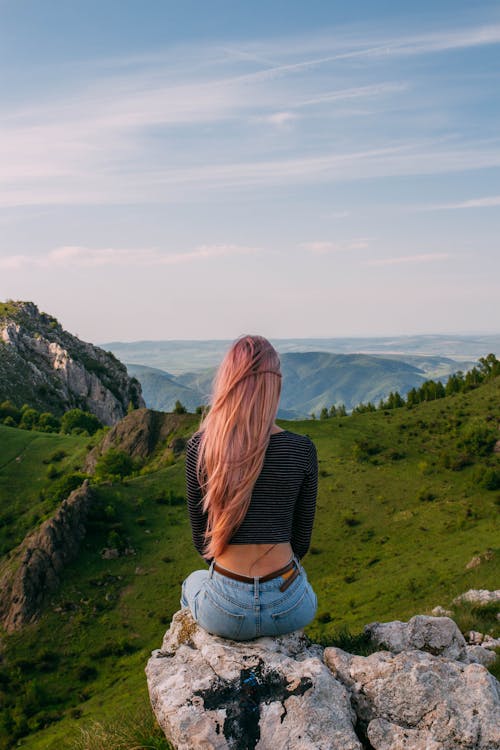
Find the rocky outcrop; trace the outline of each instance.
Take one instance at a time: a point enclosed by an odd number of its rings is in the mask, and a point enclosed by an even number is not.
[[[130,378],[125,367],[113,354],[81,340],[64,330],[55,318],[39,311],[34,302],[10,301],[0,308],[0,401],[8,399],[19,407],[26,403],[41,411],[48,411],[59,415],[72,408],[80,408],[95,414],[104,425],[113,425],[127,413],[129,402],[136,408],[145,407],[140,384],[135,378]]]
[[[166,736],[177,750],[225,750],[238,748],[252,750],[311,750],[318,748],[337,750],[361,750],[362,746],[354,731],[355,716],[350,705],[348,691],[333,676],[322,660],[320,647],[311,645],[308,639],[299,633],[276,638],[264,637],[248,642],[236,642],[210,635],[194,622],[186,607],[175,614],[160,650],[154,651],[146,667],[150,697],[156,717]]]
[[[84,468],[85,473],[93,473],[98,458],[110,448],[115,448],[123,451],[134,458],[149,459],[155,451],[162,448],[176,450],[177,446],[181,451],[184,447],[184,440],[180,438],[169,441],[169,437],[173,435],[179,428],[185,428],[185,418],[181,415],[156,411],[144,408],[132,411],[103,436],[102,440],[87,456]]]
[[[36,620],[47,595],[58,586],[60,574],[66,564],[75,557],[86,531],[86,521],[91,502],[91,490],[86,479],[81,487],[75,490],[61,504],[54,516],[48,519],[35,531],[25,538],[23,542],[9,554],[0,571],[0,622],[8,632],[19,630],[23,625]]]
[[[500,695],[498,681],[480,664],[465,664],[414,649],[396,654],[387,651],[374,653],[366,657],[349,654],[338,648],[325,648],[324,659],[338,680],[349,690],[352,703],[357,715],[360,729],[374,750],[491,750],[500,747]]]
[[[398,653],[383,649],[367,656],[354,655],[335,647],[320,648],[299,631],[277,638],[263,637],[244,643],[212,636],[197,625],[186,607],[175,614],[160,649],[153,652],[145,668],[152,708],[161,727],[176,750],[228,750],[352,750],[498,750],[500,746],[500,684],[481,664],[470,663],[464,640],[454,622],[445,617],[418,616],[406,623],[373,623],[366,628],[373,637],[373,646],[380,637]]]

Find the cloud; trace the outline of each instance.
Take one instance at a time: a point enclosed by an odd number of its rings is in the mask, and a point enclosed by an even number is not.
[[[492,196],[475,199],[471,199],[460,202],[419,207],[418,209],[423,211],[427,210],[430,211],[449,210],[462,209],[481,208],[496,207],[500,206],[500,196]]]
[[[82,64],[71,80],[81,82],[65,94],[40,91],[40,99],[22,107],[3,98],[0,108],[0,207],[90,205],[167,202],[187,199],[209,188],[228,190],[238,187],[319,183],[418,174],[433,174],[500,166],[500,145],[493,142],[483,144],[473,141],[445,148],[440,141],[401,142],[393,148],[394,136],[379,136],[387,123],[378,117],[372,142],[364,114],[351,112],[340,139],[333,129],[320,131],[315,107],[338,113],[337,102],[369,98],[371,107],[388,107],[401,117],[401,95],[413,88],[411,81],[366,82],[366,67],[360,66],[358,58],[370,60],[370,77],[375,66],[371,59],[475,47],[500,42],[500,25],[479,26],[402,36],[374,31],[361,34],[339,30],[321,35],[305,34],[293,40],[284,37],[240,45],[184,45],[179,56],[177,48],[124,58],[101,60]],[[286,127],[299,117],[303,132],[296,135],[293,151],[276,150],[276,138],[270,148],[264,135],[260,143],[251,127],[257,122],[267,122],[287,135]],[[340,67],[343,85],[332,86],[332,62],[352,58],[354,64]],[[404,97],[412,114],[417,105]],[[58,79],[57,92],[64,86],[64,78]],[[428,116],[429,108],[423,107],[422,118]],[[361,139],[358,124],[363,126]]]
[[[62,268],[66,267],[91,268],[106,266],[156,266],[169,265],[228,256],[236,256],[256,253],[260,249],[232,244],[203,244],[190,251],[174,253],[165,253],[155,249],[129,249],[103,248],[95,249],[79,246],[65,246],[54,249],[43,255],[38,256],[26,255],[11,255],[0,259],[0,269],[9,270],[20,270],[27,267],[40,268]]]
[[[287,124],[296,119],[299,116],[292,112],[277,112],[263,119],[268,122],[279,127]]]
[[[366,261],[366,265],[373,266],[377,266],[394,265],[410,263],[425,263],[448,259],[452,256],[448,253],[431,253],[427,254],[423,254],[408,256],[403,256],[388,258],[375,259]]]
[[[361,249],[366,249],[369,245],[368,239],[364,238],[360,238],[347,242],[317,241],[312,241],[300,243],[300,247],[314,254],[320,254],[318,255]]]

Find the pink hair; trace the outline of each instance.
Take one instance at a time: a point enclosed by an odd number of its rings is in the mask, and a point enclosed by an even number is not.
[[[203,414],[199,429],[201,433],[196,470],[203,493],[203,510],[207,512],[207,529],[205,535],[204,557],[213,558],[220,554],[245,517],[250,502],[252,490],[262,468],[281,393],[281,379],[279,355],[267,339],[257,335],[243,335],[235,340],[221,362],[213,382],[211,401],[208,412]]]

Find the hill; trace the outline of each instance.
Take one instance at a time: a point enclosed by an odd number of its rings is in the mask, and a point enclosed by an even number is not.
[[[135,378],[130,378],[125,367],[113,354],[81,340],[64,330],[54,317],[40,311],[33,302],[9,301],[0,304],[0,402],[10,400],[17,408],[26,403],[40,411],[45,411],[60,415],[73,407],[94,413],[102,423],[108,425],[114,424],[126,414],[130,402],[134,408],[144,406],[140,384]]]
[[[500,381],[498,377],[470,391],[414,406],[323,420],[281,422],[281,427],[310,436],[317,446],[320,471],[318,502],[312,544],[303,562],[319,600],[318,616],[305,631],[316,641],[341,643],[369,622],[402,619],[430,611],[436,604],[452,609],[463,631],[475,627],[500,635],[494,611],[453,606],[453,598],[471,588],[497,588],[499,568],[498,513],[500,483],[500,455],[493,450],[491,436],[497,434],[500,405]],[[52,595],[39,620],[18,633],[2,634],[0,749],[9,747],[8,737],[19,736],[19,746],[37,750],[75,748],[81,725],[149,712],[144,667],[152,648],[157,648],[174,612],[180,608],[180,583],[192,570],[205,566],[192,546],[185,502],[183,453],[173,451],[158,464],[159,445],[143,463],[123,479],[91,480],[95,498],[79,556],[65,567],[59,589]],[[26,433],[31,439],[24,452],[29,476],[23,474],[14,449],[0,470],[3,507],[15,501],[18,509],[6,523],[6,535],[23,509],[29,523],[29,508],[37,489],[48,482],[46,462],[58,451],[65,450],[68,470],[83,469],[87,445],[105,438]],[[165,440],[184,439],[196,430],[200,418],[183,414]],[[0,425],[0,453],[6,451],[21,430]],[[116,557],[104,552],[116,548]],[[30,519],[35,528],[43,521]]]
[[[283,379],[283,387],[277,418],[288,419],[307,419],[313,412],[318,415],[323,407],[344,404],[349,411],[361,402],[371,401],[376,402],[396,390],[405,395],[412,387],[418,387],[426,378],[426,372],[417,365],[408,363],[399,358],[391,359],[375,355],[351,354],[338,354],[311,351],[285,353],[280,356]],[[173,376],[158,369],[128,364],[127,368],[141,383],[148,408],[172,410],[177,399],[192,412],[201,404],[208,403],[212,383],[216,367]],[[448,372],[452,369],[440,361],[440,365],[434,363],[433,371]]]

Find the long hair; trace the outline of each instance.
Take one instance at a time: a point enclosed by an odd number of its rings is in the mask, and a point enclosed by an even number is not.
[[[279,355],[267,339],[257,335],[242,335],[234,341],[220,364],[213,382],[209,410],[203,414],[199,428],[201,433],[196,468],[197,475],[203,496],[203,509],[207,514],[207,525],[205,535],[204,557],[211,558],[219,556],[243,520],[249,507],[253,487],[262,468],[281,393],[281,376]]]

